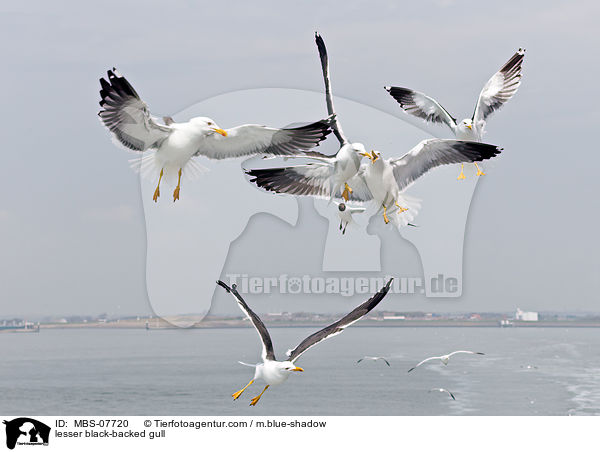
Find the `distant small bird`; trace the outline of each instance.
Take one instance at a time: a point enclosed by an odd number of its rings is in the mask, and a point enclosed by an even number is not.
[[[361,213],[365,212],[366,208],[362,207],[352,207],[342,202],[338,204],[338,216],[340,219],[340,224],[339,228],[342,232],[342,234],[345,234],[347,226],[352,223],[356,223],[353,218],[353,214],[357,213]]]
[[[524,366],[522,365],[519,367],[530,370],[531,369],[538,369],[538,367],[536,366],[528,365]]]
[[[380,360],[384,361],[387,365],[389,367],[391,367],[389,362],[383,357],[377,356],[364,356],[364,357],[358,360],[357,363],[357,364],[363,361],[364,360],[369,360],[376,361]]]
[[[440,360],[444,365],[448,364],[450,357],[456,354],[471,354],[484,355],[484,353],[480,352],[467,351],[463,350],[458,350],[460,351],[455,351],[446,355],[429,357],[419,363],[407,371],[410,372],[420,366],[426,362],[433,360]]]
[[[447,390],[448,389],[440,388],[433,388],[428,391],[430,392],[444,392],[448,394],[453,400],[456,400],[454,394]]]

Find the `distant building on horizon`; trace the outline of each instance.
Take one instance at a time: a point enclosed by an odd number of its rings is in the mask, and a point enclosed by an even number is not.
[[[523,311],[519,308],[517,308],[517,310],[515,314],[515,319],[520,321],[537,322],[539,317],[538,312],[528,311]]]

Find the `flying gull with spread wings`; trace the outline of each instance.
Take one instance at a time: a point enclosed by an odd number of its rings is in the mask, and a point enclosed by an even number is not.
[[[351,206],[341,201],[338,205],[338,216],[340,219],[340,223],[339,228],[342,232],[342,235],[344,235],[349,224],[357,224],[353,217],[354,214],[362,213],[366,211],[365,207],[359,206]]]
[[[389,367],[391,367],[389,362],[388,361],[388,360],[383,357],[379,356],[364,356],[364,357],[359,359],[357,362],[357,364],[361,362],[366,360],[375,361],[381,360],[382,361]]]
[[[453,352],[446,355],[429,357],[419,363],[407,371],[410,372],[425,363],[434,360],[438,360],[445,365],[447,365],[450,359],[453,355],[460,354],[485,355],[481,352],[476,352],[463,350],[459,350]]]
[[[102,108],[98,114],[102,122],[111,133],[115,141],[129,150],[140,152],[152,151],[141,164],[151,167],[150,171],[156,173],[158,180],[153,199],[156,203],[160,194],[160,184],[163,178],[177,180],[177,185],[173,194],[173,201],[179,200],[182,174],[188,170],[192,171],[195,166],[191,159],[200,156],[217,160],[262,154],[284,156],[303,154],[318,145],[331,131],[332,117],[303,126],[287,128],[275,128],[252,124],[247,124],[227,129],[220,128],[213,119],[206,117],[195,117],[186,122],[176,122],[170,117],[165,117],[161,120],[151,115],[148,107],[128,81],[114,69],[107,71],[107,79],[101,77],[100,104]]]
[[[391,218],[395,226],[404,226],[413,220],[419,205],[416,201],[404,196],[403,192],[419,178],[436,167],[448,164],[479,161],[492,158],[500,153],[501,149],[494,145],[478,142],[443,139],[429,139],[422,141],[400,158],[382,159],[380,153],[373,151],[368,155],[370,161],[362,163],[357,174],[347,182],[353,188],[349,195],[350,201],[373,203],[377,210],[382,211],[385,224],[389,223],[388,210],[396,214]],[[266,191],[323,197],[328,194],[328,177],[326,173],[313,172],[309,177],[284,169],[254,169],[247,172],[252,177],[250,181]]]
[[[434,392],[447,393],[453,400],[457,400],[456,399],[453,393],[448,390],[444,388],[433,388],[428,391],[430,392]]]
[[[325,87],[326,101],[328,113],[333,119],[332,124],[333,132],[340,144],[338,152],[332,156],[309,156],[313,162],[307,164],[280,168],[271,168],[246,171],[251,177],[257,172],[274,180],[285,179],[294,182],[291,184],[283,184],[272,191],[296,195],[317,195],[331,200],[335,197],[348,201],[352,189],[347,183],[359,170],[362,157],[367,155],[364,144],[356,142],[350,142],[344,133],[338,116],[335,111],[331,86],[328,57],[324,41],[319,34],[315,32],[315,39],[320,58]]]
[[[406,225],[414,218],[417,209],[413,206],[406,204],[406,198],[402,193],[419,178],[431,170],[442,165],[467,162],[475,162],[491,158],[499,154],[502,150],[494,145],[471,141],[466,141],[442,139],[430,139],[422,141],[400,158],[383,159],[380,152],[371,151],[370,162],[363,163],[358,173],[350,182],[354,189],[352,199],[358,201],[372,201],[382,213],[385,224],[391,222],[387,214],[388,210],[401,216],[395,215],[391,218],[395,226]]]
[[[222,281],[216,282],[236,299],[237,304],[256,329],[262,343],[262,363],[256,364],[254,377],[246,386],[232,395],[236,401],[246,389],[258,379],[261,379],[267,384],[259,395],[251,399],[251,406],[256,405],[266,390],[271,386],[282,384],[288,379],[292,372],[303,372],[302,368],[296,366],[295,361],[305,352],[322,341],[342,333],[344,329],[361,319],[380,303],[389,291],[393,279],[390,279],[385,286],[368,300],[340,319],[304,339],[297,347],[287,352],[287,359],[283,361],[276,361],[272,340],[266,327],[262,321],[248,306],[237,290],[235,284],[230,287]]]
[[[481,91],[471,118],[466,118],[459,122],[437,101],[423,93],[402,87],[388,86],[384,87],[389,93],[400,105],[405,112],[416,117],[423,119],[427,122],[443,124],[449,127],[457,139],[472,141],[481,141],[488,117],[514,96],[521,83],[521,72],[525,53],[525,49],[519,49],[506,63],[503,67],[489,79]],[[459,180],[465,179],[464,172],[464,164],[462,164]],[[475,162],[478,176],[485,174]]]

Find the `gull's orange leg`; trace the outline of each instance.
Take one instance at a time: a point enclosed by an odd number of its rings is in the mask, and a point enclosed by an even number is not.
[[[173,193],[173,198],[174,202],[179,199],[180,187],[182,173],[182,169],[180,167],[178,174],[178,183]]]
[[[458,177],[457,176],[457,180],[462,180],[466,179],[465,175],[464,174],[464,164],[465,163],[461,164],[461,171]]]
[[[245,387],[238,391],[233,394],[232,395],[233,399],[236,400],[240,397],[245,390],[254,382],[254,379],[252,379]]]
[[[250,406],[254,406],[257,404],[261,397],[264,393],[269,387],[269,385],[266,385],[262,392],[257,396],[251,399],[251,401]]]
[[[383,216],[385,224],[388,224],[389,222],[389,220],[387,216],[387,209],[385,205],[383,205]]]
[[[157,202],[157,200],[160,195],[160,191],[159,187],[163,176],[163,169],[161,169],[159,177],[159,180],[153,196],[154,203],[155,202]]]
[[[345,187],[343,193],[342,192],[342,196],[347,202],[349,199],[349,194],[350,194],[354,191],[347,185],[349,184],[345,183]]]
[[[408,208],[404,208],[400,206],[397,202],[395,202],[395,206],[398,208],[398,212],[399,214],[404,212],[408,210]]]
[[[480,176],[485,175],[485,174],[481,169],[475,161],[474,163],[477,169],[477,174],[475,175]]]

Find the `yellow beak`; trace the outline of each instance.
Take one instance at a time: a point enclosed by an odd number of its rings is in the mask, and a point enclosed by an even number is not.
[[[472,125],[468,124],[467,123],[466,127],[472,130]]]
[[[373,150],[371,154],[367,153],[359,153],[359,155],[364,156],[370,159],[372,162],[373,163],[377,160],[378,156],[376,155],[374,151]]]
[[[294,369],[291,369],[291,371],[302,372],[305,370],[299,367],[295,367]]]
[[[227,132],[224,130],[223,129],[211,128],[213,131],[225,137],[227,136]]]

